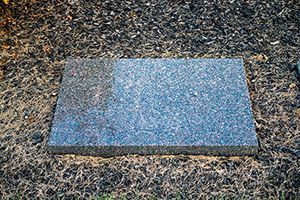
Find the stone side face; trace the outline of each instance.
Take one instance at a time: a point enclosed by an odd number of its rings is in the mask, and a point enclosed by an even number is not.
[[[258,146],[243,65],[242,59],[122,59],[116,60],[102,59],[84,60],[69,60],[65,70],[58,99],[49,140],[49,150],[54,153],[71,153],[106,157],[130,154],[193,154],[216,155],[254,155],[258,151]]]

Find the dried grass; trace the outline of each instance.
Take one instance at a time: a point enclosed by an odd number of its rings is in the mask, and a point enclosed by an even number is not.
[[[300,199],[300,162],[296,155],[300,148],[299,127],[299,83],[292,68],[299,58],[299,19],[297,19],[297,5],[292,1],[273,2],[269,1],[225,2],[208,2],[204,4],[163,0],[155,2],[104,1],[96,3],[79,1],[12,1],[10,7],[1,8],[0,27],[0,61],[1,73],[0,90],[0,197],[14,197],[45,198],[65,196],[70,198],[79,197],[83,198],[96,197],[100,194],[111,194],[116,197],[169,199],[178,197],[190,199],[209,198],[216,196],[236,197],[250,199],[273,198]],[[46,149],[56,98],[65,61],[69,56],[86,58],[105,57],[121,58],[154,57],[240,57],[244,59],[257,132],[260,143],[260,154],[256,157],[238,157],[172,156],[126,156],[107,159],[69,155],[65,156],[57,156],[49,155]]]

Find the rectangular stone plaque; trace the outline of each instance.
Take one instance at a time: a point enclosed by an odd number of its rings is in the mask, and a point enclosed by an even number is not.
[[[50,152],[65,154],[69,153],[107,157],[130,154],[169,154],[238,155],[253,155],[257,153],[258,147],[248,91],[242,59],[104,59],[85,59],[79,60],[75,59],[68,61],[62,81],[52,127],[48,144]]]

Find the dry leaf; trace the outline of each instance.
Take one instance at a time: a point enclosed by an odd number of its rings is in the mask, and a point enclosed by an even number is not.
[[[35,117],[31,115],[28,117],[28,119],[29,123],[33,123],[35,121]]]
[[[132,19],[137,17],[136,13],[133,11],[132,10],[129,14],[129,18],[133,18]]]
[[[300,108],[298,108],[296,112],[297,112],[297,115],[299,119],[300,117]]]
[[[6,36],[6,32],[4,31],[0,31],[0,37],[4,37],[5,34]],[[0,25],[1,27],[1,23]]]
[[[4,70],[1,66],[0,69],[0,81],[4,76]]]
[[[65,19],[70,21],[71,20],[73,19],[71,15],[67,15],[65,18]]]
[[[253,58],[259,61],[267,61],[268,59],[268,57],[262,54],[254,56],[253,57]]]
[[[11,48],[10,47],[8,44],[4,44],[3,46],[2,44],[2,48],[7,49]]]
[[[15,51],[12,55],[13,58],[16,59],[19,57],[17,53]]]
[[[51,48],[47,45],[46,44],[43,48],[43,51],[48,54],[52,53],[51,52]]]
[[[289,89],[290,87],[291,89],[296,87],[298,86],[294,83],[292,83],[289,85]]]
[[[251,78],[247,77],[246,78],[247,85],[250,85],[251,83],[250,79]]]
[[[119,17],[118,15],[114,17],[114,19],[115,21],[119,21],[120,19],[120,15]]]

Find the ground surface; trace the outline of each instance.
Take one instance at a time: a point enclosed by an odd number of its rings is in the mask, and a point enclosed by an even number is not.
[[[0,27],[1,48],[0,71],[1,80],[0,97],[0,196],[56,197],[60,196],[71,197],[95,197],[103,193],[111,193],[115,196],[131,198],[170,198],[179,197],[193,199],[204,197],[220,196],[253,198],[282,197],[300,198],[300,162],[298,157],[300,146],[299,123],[299,112],[296,107],[299,103],[299,87],[293,67],[300,56],[299,1],[283,1],[275,3],[266,3],[271,1],[249,1],[242,3],[234,1],[219,2],[215,1],[203,3],[176,1],[139,2],[119,1],[96,3],[72,0],[66,1],[24,1],[11,2],[7,9],[1,8]],[[255,117],[258,137],[261,145],[259,154],[256,158],[245,157],[239,158],[171,156],[130,156],[107,159],[72,156],[54,156],[47,153],[46,147],[64,63],[68,57],[94,58],[99,57],[119,58],[158,57],[239,57],[243,58],[247,69],[253,111]]]

